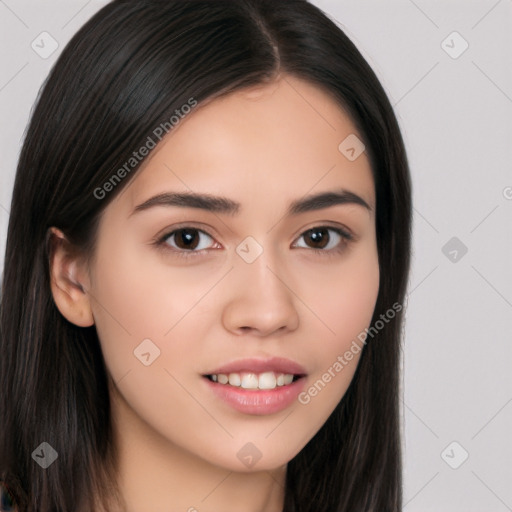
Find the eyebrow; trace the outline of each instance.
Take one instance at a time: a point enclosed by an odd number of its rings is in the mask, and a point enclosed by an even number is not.
[[[152,197],[135,207],[130,216],[134,214],[154,207],[163,206],[170,207],[174,206],[178,207],[202,209],[210,212],[229,215],[236,215],[240,212],[241,204],[231,199],[224,197],[188,192],[183,193],[167,192]],[[371,206],[357,194],[340,188],[339,190],[329,191],[319,193],[298,199],[291,202],[285,216],[290,216],[340,205],[348,204],[361,206],[370,211],[372,210]]]

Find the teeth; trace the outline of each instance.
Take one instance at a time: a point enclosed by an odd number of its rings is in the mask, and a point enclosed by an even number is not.
[[[291,374],[286,374],[271,372],[265,372],[260,374],[245,372],[240,373],[220,374],[209,375],[212,381],[222,384],[228,384],[235,387],[240,387],[244,389],[255,389],[268,390],[291,384],[295,375]]]
[[[285,374],[284,377],[284,384],[287,385],[291,384],[293,380],[293,375],[289,374]]]
[[[229,384],[233,386],[237,386],[237,387],[241,385],[241,379],[240,374],[235,373],[231,373],[230,375],[229,373]]]
[[[276,375],[272,372],[266,372],[261,374],[260,373],[259,380],[259,386],[258,384],[259,389],[273,389],[276,387],[277,383]]]
[[[241,381],[241,387],[245,389],[258,389],[258,377],[256,374],[248,373],[246,374],[242,374]]]

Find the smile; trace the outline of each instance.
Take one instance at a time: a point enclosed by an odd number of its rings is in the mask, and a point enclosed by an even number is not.
[[[236,360],[206,372],[201,375],[208,391],[229,407],[241,413],[253,415],[265,415],[277,413],[286,409],[295,404],[298,396],[305,386],[307,373],[304,367],[289,359],[274,357],[272,358],[256,358]]]
[[[210,375],[206,375],[212,382],[216,382],[220,384],[238,387],[245,389],[256,390],[254,389],[266,390],[273,389],[291,384],[295,380],[300,377],[298,375],[278,373],[270,371],[257,374],[257,373],[246,372],[223,374],[224,373]]]

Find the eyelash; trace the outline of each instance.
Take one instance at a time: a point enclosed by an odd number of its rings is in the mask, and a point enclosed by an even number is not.
[[[180,258],[195,258],[205,256],[203,251],[207,251],[210,249],[194,250],[181,250],[173,248],[166,242],[171,236],[180,231],[187,229],[197,231],[204,234],[213,239],[215,238],[203,230],[189,225],[185,225],[175,228],[156,240],[155,244],[161,249],[165,251],[170,251]],[[324,257],[332,257],[338,255],[344,251],[346,247],[346,245],[354,239],[353,235],[347,231],[340,228],[326,225],[319,225],[305,231],[300,235],[299,239],[309,232],[325,228],[330,231],[333,231],[341,237],[341,241],[336,248],[327,250],[323,249],[317,249],[311,248],[309,250]],[[304,249],[304,247],[299,248]]]

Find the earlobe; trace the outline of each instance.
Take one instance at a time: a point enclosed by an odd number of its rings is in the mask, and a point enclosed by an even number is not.
[[[48,232],[48,245],[50,280],[51,289],[54,301],[61,314],[70,322],[81,327],[89,327],[95,324],[87,291],[89,287],[85,271],[81,266],[80,255],[73,248],[62,232],[55,227],[51,227]]]

